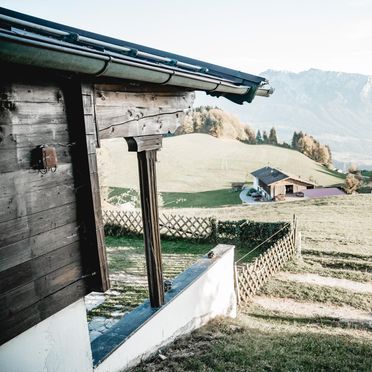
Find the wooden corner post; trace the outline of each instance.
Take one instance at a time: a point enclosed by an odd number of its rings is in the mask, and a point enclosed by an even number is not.
[[[162,146],[162,135],[149,135],[147,136],[129,137],[125,138],[128,144],[129,151],[137,152],[139,174],[143,228],[148,280],[151,307],[161,307],[164,303],[164,290],[161,251],[160,233],[158,211],[156,176],[156,153]]]

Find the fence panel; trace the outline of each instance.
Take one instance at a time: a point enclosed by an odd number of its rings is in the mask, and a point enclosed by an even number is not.
[[[191,217],[176,215],[169,215],[161,214],[159,218],[160,234],[177,238],[201,239],[207,239],[211,237],[213,220],[209,218]],[[126,211],[104,210],[103,213],[103,221],[105,225],[119,226],[124,230],[136,234],[141,234],[143,231],[143,227],[141,213],[138,211]]]
[[[248,303],[261,287],[277,272],[283,267],[286,262],[296,254],[295,240],[296,230],[292,224],[290,231],[283,237],[275,243],[263,254],[258,257],[251,263],[239,264],[235,266],[236,274],[238,298],[240,304],[244,303]]]

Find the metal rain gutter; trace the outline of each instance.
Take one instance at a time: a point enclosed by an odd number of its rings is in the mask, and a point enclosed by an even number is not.
[[[207,75],[189,72],[183,72],[174,68],[160,67],[147,63],[142,62],[140,63],[115,56],[115,53],[100,52],[87,48],[83,50],[47,42],[19,36],[14,33],[4,31],[0,33],[1,46],[0,51],[0,59],[5,62],[14,63],[53,69],[75,72],[97,76],[102,76],[132,80],[142,81],[152,83],[185,87],[191,89],[212,92],[228,93],[241,95],[245,95],[252,88],[247,86],[238,86],[222,79],[215,79]]]
[[[151,83],[179,86],[197,90],[202,90],[212,95],[218,96],[223,95],[238,103],[251,102],[255,96],[269,97],[274,91],[265,79],[259,83],[249,82],[239,85],[235,82],[228,79],[207,74],[209,68],[199,66],[135,49],[56,28],[3,14],[0,14],[0,20],[11,26],[10,31],[6,30],[0,31],[0,37],[4,42],[0,51],[0,56],[4,61],[75,72],[99,76],[103,76],[150,82]],[[138,61],[138,58],[146,59]]]

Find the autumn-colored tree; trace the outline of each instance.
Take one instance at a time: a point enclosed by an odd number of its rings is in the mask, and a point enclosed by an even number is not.
[[[216,107],[208,106],[201,106],[193,109],[186,115],[181,125],[177,130],[175,134],[204,133],[217,137],[221,137],[232,138],[249,143],[255,143],[255,132],[246,124],[241,122],[240,119]]]
[[[351,173],[349,173],[346,178],[345,181],[345,190],[348,194],[352,194],[353,193],[359,188],[361,184],[361,180],[355,175]]]

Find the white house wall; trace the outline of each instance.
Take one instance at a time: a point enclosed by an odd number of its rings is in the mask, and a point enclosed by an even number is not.
[[[85,305],[83,298],[46,319],[4,344],[0,348],[0,371],[9,372],[85,372],[92,371],[92,358],[88,331]]]

